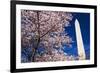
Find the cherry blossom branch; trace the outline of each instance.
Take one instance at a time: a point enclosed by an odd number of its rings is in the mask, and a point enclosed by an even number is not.
[[[41,38],[47,34],[54,28],[55,28],[55,24],[53,27],[40,37]]]

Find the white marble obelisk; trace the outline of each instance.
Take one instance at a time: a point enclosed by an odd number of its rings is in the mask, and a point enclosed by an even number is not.
[[[85,51],[82,38],[80,26],[79,22],[76,18],[75,22],[75,26],[76,34],[77,46],[78,52],[79,60],[84,60],[86,58]]]

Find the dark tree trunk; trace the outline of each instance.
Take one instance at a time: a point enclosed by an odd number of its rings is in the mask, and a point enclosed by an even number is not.
[[[37,34],[35,38],[32,38],[36,40],[33,40],[34,43],[32,48],[33,52],[31,59],[32,62],[35,62],[35,57],[36,51],[38,48],[40,41],[40,30],[39,17],[39,11],[37,11],[37,19],[38,31],[37,30],[38,34],[38,36]]]
[[[32,62],[35,62],[35,59],[36,51],[38,48],[40,42],[40,38],[39,37],[37,44],[37,46],[32,48],[33,53],[31,59]]]

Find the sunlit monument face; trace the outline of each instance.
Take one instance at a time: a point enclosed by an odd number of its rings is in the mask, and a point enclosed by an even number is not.
[[[86,15],[86,17],[84,16],[83,20],[81,20],[77,17],[78,14],[81,19],[84,14],[76,13],[65,12],[57,11],[47,11],[29,10],[21,10],[21,61],[22,63],[27,62],[46,62],[61,61],[65,61],[82,60],[89,59],[89,56],[87,59],[87,55],[85,51],[84,40],[82,37],[82,33],[83,35],[85,34],[81,32],[84,31],[80,29],[83,27],[83,26],[88,28],[86,29],[90,29],[86,26],[85,25],[87,24],[81,25],[81,22],[85,20],[84,18],[89,17],[89,14]],[[89,39],[89,37],[85,37],[88,39]],[[76,16],[76,17],[73,16],[77,15]],[[86,32],[89,33],[89,31]],[[89,41],[88,44],[89,46]],[[78,21],[80,20],[80,22]]]

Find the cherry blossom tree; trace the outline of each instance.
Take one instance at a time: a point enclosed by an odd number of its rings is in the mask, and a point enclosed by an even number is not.
[[[35,62],[52,61],[61,61],[70,60],[74,60],[74,57],[72,56],[69,57],[63,50],[63,45],[67,45],[67,46],[71,47],[71,43],[73,42],[72,38],[65,32],[65,28],[63,27],[68,27],[69,25],[69,21],[72,20],[72,14],[67,12],[57,11],[47,11],[31,10],[21,10],[21,43],[22,49],[24,48],[31,47],[32,53],[30,62],[31,60],[31,62]],[[42,47],[43,51],[37,52],[39,48],[40,50]]]

